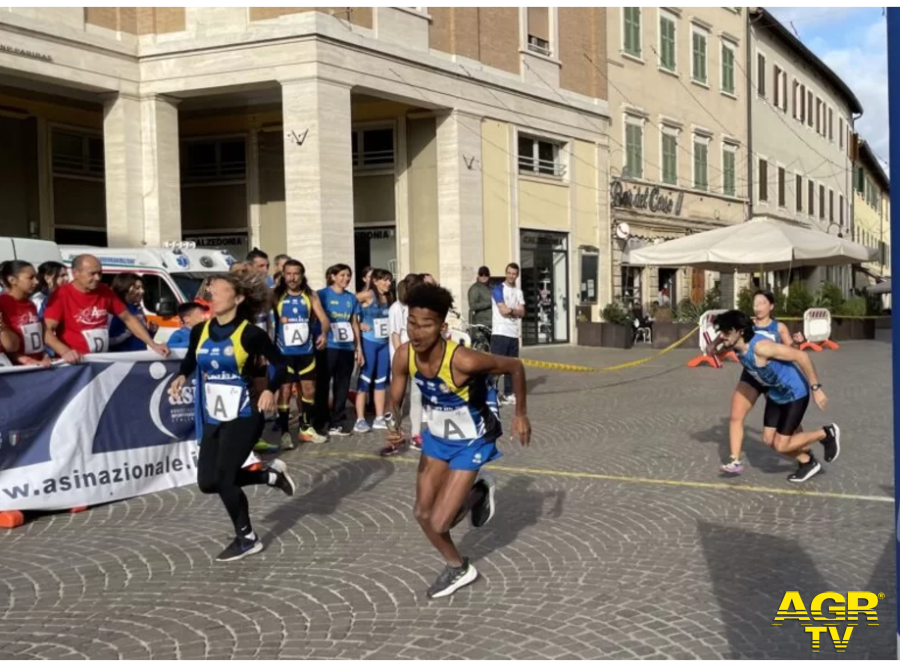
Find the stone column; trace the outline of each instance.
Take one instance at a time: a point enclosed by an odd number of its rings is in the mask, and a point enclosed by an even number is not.
[[[181,218],[179,145],[177,101],[159,96],[139,98],[117,93],[105,99],[104,122],[105,179],[108,244],[112,247],[160,246],[167,241],[182,240]]]
[[[481,118],[455,111],[437,120],[437,180],[440,271],[438,278],[442,286],[448,288],[454,296],[456,308],[467,318],[468,305],[467,294],[469,286],[474,282],[478,267],[484,262],[483,239],[484,235],[481,142]]]
[[[336,263],[354,264],[353,174],[351,148],[351,102],[350,87],[341,83],[317,77],[282,82],[286,227],[286,253],[304,262],[311,285],[323,287],[326,267]]]

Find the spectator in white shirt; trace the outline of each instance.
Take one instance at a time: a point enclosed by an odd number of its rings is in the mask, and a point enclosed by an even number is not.
[[[408,274],[397,286],[398,299],[391,306],[389,310],[390,358],[392,368],[396,350],[401,345],[409,341],[407,330],[408,309],[405,304],[407,293],[413,288],[424,281],[422,275],[416,274]],[[420,389],[412,379],[409,383],[410,389],[410,437],[412,448],[421,449],[421,431],[423,419],[423,408]]]
[[[517,358],[519,354],[519,341],[521,325],[521,320],[524,316],[525,310],[524,294],[516,285],[519,274],[519,265],[511,262],[505,269],[505,281],[492,289],[492,309],[493,319],[491,345],[491,353],[498,355]],[[501,403],[515,404],[515,398],[513,392],[511,376],[506,375],[504,379],[503,392],[500,398]]]

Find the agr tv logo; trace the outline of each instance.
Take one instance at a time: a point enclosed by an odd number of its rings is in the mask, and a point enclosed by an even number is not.
[[[835,592],[824,592],[813,597],[808,612],[798,591],[788,591],[784,596],[773,623],[776,627],[792,620],[798,621],[811,636],[812,650],[818,652],[821,638],[826,635],[831,639],[837,652],[845,651],[855,627],[860,624],[869,625],[878,625],[878,617],[875,609],[879,600],[885,597],[884,593],[875,594],[863,591],[852,591],[847,593],[846,599],[842,594]],[[843,634],[838,630],[843,626]]]

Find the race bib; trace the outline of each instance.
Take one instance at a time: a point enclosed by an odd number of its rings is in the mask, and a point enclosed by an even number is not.
[[[205,383],[205,403],[207,412],[209,416],[221,422],[231,421],[237,419],[240,412],[241,400],[244,390],[239,386]]]
[[[31,355],[43,352],[43,347],[42,327],[40,323],[30,323],[22,326],[21,331],[23,341],[24,355]]]
[[[99,328],[101,329],[83,330],[82,332],[87,344],[89,353],[103,353],[108,352],[109,344],[109,333],[107,328]]]
[[[389,318],[379,318],[374,320],[373,325],[375,339],[376,338],[381,339],[385,339],[389,337]]]
[[[292,347],[305,345],[308,341],[309,337],[309,326],[307,322],[299,322],[297,323],[285,323],[283,327],[284,342],[285,346]]]
[[[351,322],[337,322],[331,324],[331,329],[334,341],[340,343],[352,343],[355,339],[353,328]]]
[[[431,434],[440,439],[455,441],[473,440],[479,437],[479,433],[468,407],[464,406],[453,410],[443,410],[432,407],[428,409],[428,429]]]

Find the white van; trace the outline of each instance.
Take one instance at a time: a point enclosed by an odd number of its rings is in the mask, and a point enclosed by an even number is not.
[[[227,251],[215,249],[197,249],[194,242],[171,242],[160,248],[108,248],[64,245],[60,247],[63,261],[69,267],[76,255],[83,254],[92,254],[100,260],[103,270],[103,282],[109,285],[117,274],[130,273],[140,275],[144,284],[145,294],[142,305],[148,322],[154,322],[160,327],[155,341],[164,342],[181,324],[177,316],[178,304],[194,300],[204,279],[216,274],[228,272],[235,260]]]
[[[36,269],[43,263],[48,261],[63,262],[63,258],[59,247],[55,242],[39,239],[11,237],[0,237],[0,262],[12,260],[20,260],[30,262]]]

